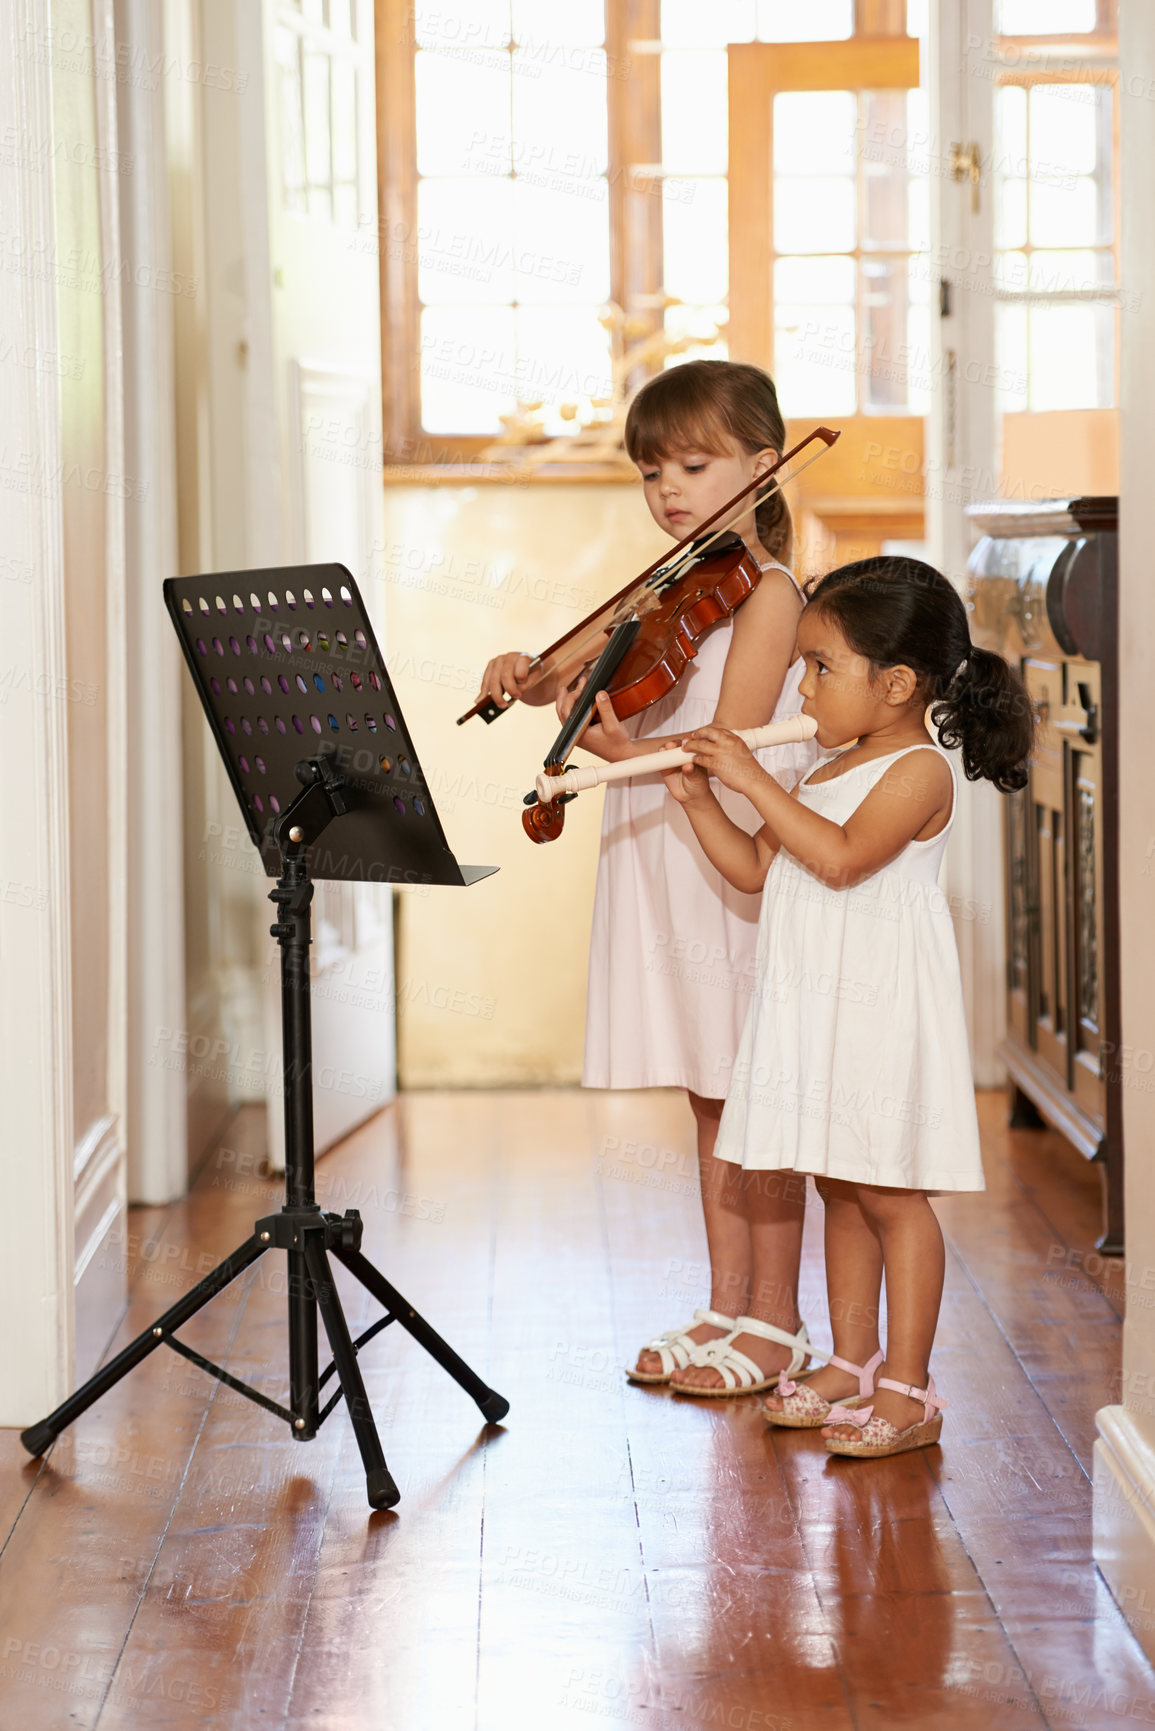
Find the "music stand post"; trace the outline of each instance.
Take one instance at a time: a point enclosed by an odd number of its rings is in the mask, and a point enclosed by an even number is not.
[[[469,1393],[490,1425],[506,1417],[510,1404],[467,1365],[361,1252],[363,1222],[355,1208],[339,1215],[321,1210],[315,1198],[309,957],[314,876],[469,884],[489,871],[459,866],[448,848],[355,584],[344,567],[330,565],[166,582],[166,599],[252,836],[267,867],[279,861],[279,878],[269,897],[279,910],[271,931],[280,949],[286,1162],[285,1201],[281,1211],[256,1221],[251,1236],[47,1417],[21,1433],[24,1446],[35,1456],[157,1347],[167,1345],[226,1385],[287,1422],[296,1440],[308,1441],[344,1397],[365,1469],[368,1502],[375,1510],[395,1506],[400,1495],[386,1462],[357,1360],[358,1350],[396,1320]],[[176,1331],[270,1249],[284,1250],[288,1259],[289,1408],[251,1387],[177,1338]],[[222,596],[234,584],[257,582],[263,596],[270,578],[283,593],[267,592],[273,609],[324,606],[349,608],[351,631],[246,632],[253,671],[223,682],[208,670],[209,645],[198,631],[201,617],[228,611]],[[391,736],[390,749],[349,776],[333,746],[302,759],[292,739],[304,735],[301,695],[355,691],[359,700],[384,701],[381,728]],[[331,1254],[381,1303],[385,1311],[354,1341],[329,1267]],[[255,756],[265,793],[254,791],[254,767],[236,741],[250,735],[257,723],[267,758]],[[332,1353],[332,1364],[318,1372],[318,1310]],[[318,856],[317,844],[332,827],[343,849]],[[400,817],[424,820],[406,827],[396,850],[389,848]],[[283,715],[270,675],[275,666],[277,686],[295,707]],[[338,1387],[322,1408],[319,1392],[335,1371]],[[382,843],[403,860],[379,858]],[[304,658],[311,682],[292,668]],[[230,647],[243,658],[237,634],[229,634]],[[232,597],[235,612],[246,613],[239,592]],[[289,773],[301,789],[287,799]],[[252,591],[252,607],[264,611],[264,600]],[[332,658],[320,673],[317,650]],[[215,635],[210,640],[223,658],[224,643]],[[341,731],[334,712],[329,714],[332,733]],[[350,731],[358,731],[351,711],[345,714]],[[410,798],[395,790],[400,777]],[[366,726],[377,711],[362,711]]]

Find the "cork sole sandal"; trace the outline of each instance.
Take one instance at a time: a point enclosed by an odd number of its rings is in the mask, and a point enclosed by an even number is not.
[[[700,1344],[691,1338],[688,1329],[673,1329],[664,1332],[640,1350],[658,1354],[661,1366],[661,1372],[643,1372],[634,1367],[626,1368],[627,1378],[634,1383],[656,1385],[669,1383],[673,1371],[688,1364]],[[726,1335],[732,1333],[735,1327],[735,1319],[709,1309],[695,1310],[691,1327],[704,1324],[722,1329]]]
[[[880,1349],[866,1366],[858,1366],[831,1353],[827,1362],[859,1379],[859,1393],[840,1402],[829,1401],[809,1387],[801,1388],[786,1376],[780,1378],[775,1391],[784,1400],[781,1410],[762,1406],[763,1417],[769,1425],[782,1428],[817,1429],[829,1422],[829,1415],[837,1405],[843,1410],[858,1409],[873,1393],[875,1371],[884,1358]]]
[[[874,1416],[871,1406],[852,1407],[846,1404],[833,1407],[825,1423],[833,1425],[848,1423],[860,1428],[861,1436],[851,1439],[825,1438],[826,1447],[829,1453],[859,1458],[876,1459],[939,1443],[942,1425],[941,1410],[949,1404],[938,1399],[932,1378],[928,1378],[927,1389],[901,1384],[888,1378],[879,1378],[875,1387],[888,1389],[924,1403],[924,1414],[921,1420],[901,1431],[886,1419]]]

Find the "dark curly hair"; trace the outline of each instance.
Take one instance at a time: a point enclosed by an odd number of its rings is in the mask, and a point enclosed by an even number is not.
[[[903,664],[913,669],[942,746],[961,749],[964,772],[969,780],[989,780],[1003,793],[1025,787],[1034,734],[1034,709],[1019,675],[999,656],[971,643],[965,607],[953,583],[930,565],[911,558],[882,555],[848,564],[807,585],[807,611],[817,611],[833,620],[852,649],[870,661],[875,671]]]

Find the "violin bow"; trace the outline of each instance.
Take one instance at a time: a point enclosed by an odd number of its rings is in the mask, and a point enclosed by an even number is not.
[[[705,547],[731,529],[738,506],[744,505],[751,493],[765,486],[752,503],[755,510],[786,483],[792,481],[841,437],[840,431],[820,426],[779,458],[770,470],[755,477],[702,524],[655,561],[595,611],[530,660],[530,674],[541,669],[547,660],[591,625],[592,620],[608,614],[620,603],[645,587],[675,579],[686,561],[680,558],[697,559]],[[513,706],[513,701],[501,708],[485,697],[456,720],[459,726],[479,714],[489,723]],[[816,439],[822,441],[821,447],[789,474],[780,476],[782,468]],[[713,533],[702,539],[704,532],[712,529]]]

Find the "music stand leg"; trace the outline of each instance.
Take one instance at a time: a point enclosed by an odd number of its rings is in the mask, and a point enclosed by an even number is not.
[[[509,1411],[509,1401],[488,1386],[391,1284],[359,1250],[333,1245],[333,1253],[367,1289],[474,1400],[488,1423],[498,1423]]]
[[[48,1416],[21,1432],[22,1445],[34,1456],[41,1455],[56,1437],[155,1349],[163,1344],[173,1344],[166,1338],[193,1316],[268,1249],[255,1233],[222,1262]]]
[[[308,1234],[304,1251],[312,1288],[325,1328],[366,1474],[367,1498],[372,1508],[381,1509],[393,1507],[400,1499],[400,1493],[388,1469],[349,1332],[320,1234]]]

